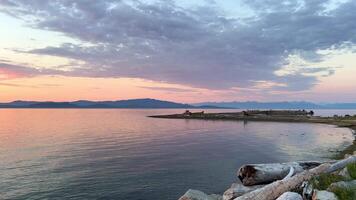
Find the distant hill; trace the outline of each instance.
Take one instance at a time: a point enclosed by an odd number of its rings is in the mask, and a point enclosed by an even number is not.
[[[154,109],[163,108],[192,108],[190,109],[199,108],[204,108],[208,109],[217,108],[221,108],[216,106],[207,106],[203,105],[195,106],[187,104],[178,103],[153,99],[145,98],[147,99],[132,99],[128,100],[108,101],[90,101],[84,100],[69,102],[48,102],[26,101],[16,101],[8,103],[0,103],[0,108],[150,108]]]
[[[289,101],[277,102],[261,102],[253,101],[239,102],[235,101],[231,102],[207,102],[192,104],[185,104],[179,103],[147,98],[142,99],[135,99],[111,101],[94,101],[82,100],[70,102],[54,102],[48,101],[44,102],[38,101],[15,101],[7,103],[0,103],[0,108],[133,108],[147,108],[154,109],[167,108],[171,108],[202,109],[226,109],[230,108],[249,109],[356,109],[356,103],[327,103],[319,104],[310,102],[300,101],[295,101],[287,102]]]
[[[310,102],[300,101],[286,102],[288,101],[280,102],[260,102],[254,101],[240,102],[235,101],[231,102],[206,102],[194,104],[192,104],[196,106],[203,105],[209,106],[226,107],[232,108],[247,109],[356,109],[356,103],[331,103],[319,104]]]

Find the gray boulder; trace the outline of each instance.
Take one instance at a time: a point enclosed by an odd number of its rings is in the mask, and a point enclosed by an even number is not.
[[[181,200],[222,200],[222,196],[214,194],[210,195],[205,194],[205,193],[198,190],[195,190],[189,189],[183,196],[178,199]]]
[[[246,186],[243,185],[239,183],[233,183],[229,189],[224,192],[223,196],[223,200],[231,200],[244,194],[260,188],[264,186],[264,185]]]
[[[351,179],[351,177],[346,167],[342,169],[338,174],[338,175],[342,176],[347,179]]]
[[[314,190],[314,191],[313,195],[312,200],[338,200],[337,196],[333,193],[325,190]]]
[[[302,196],[300,194],[293,192],[286,192],[284,193],[279,197],[275,200],[303,200]]]
[[[353,181],[342,181],[334,183],[333,183],[329,186],[327,190],[330,191],[331,191],[337,188],[344,188],[355,189],[356,191],[356,180],[351,180]]]

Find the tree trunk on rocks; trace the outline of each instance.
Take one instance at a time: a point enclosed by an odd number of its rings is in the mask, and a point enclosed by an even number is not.
[[[245,186],[240,183],[233,183],[229,189],[224,192],[223,196],[223,200],[231,200],[237,197],[252,191],[263,187],[264,185],[249,186]]]
[[[285,192],[289,191],[296,188],[305,181],[309,181],[312,177],[318,175],[322,173],[330,173],[345,167],[347,164],[351,163],[356,162],[356,156],[351,156],[351,157],[337,162],[331,165],[330,163],[326,163],[319,165],[319,166],[309,170],[306,170],[292,177],[274,182],[265,186],[262,188],[258,189],[246,194],[236,198],[233,200],[273,200],[277,198]]]
[[[347,167],[345,166],[351,163],[356,163],[356,156],[351,156],[347,158],[338,162],[334,163],[326,172],[326,173],[330,173],[345,167]]]
[[[326,171],[331,165],[327,163],[325,163],[315,168],[308,170],[306,170],[290,178],[273,182],[273,183],[267,185],[262,188],[258,189],[246,194],[239,197],[235,198],[235,200],[274,200],[284,193],[285,192],[289,191],[296,188],[304,181],[310,180],[313,176],[317,175]]]
[[[283,179],[291,170],[289,169],[294,169],[294,174],[319,166],[322,162],[310,161],[304,161],[300,162],[277,163],[265,164],[253,164],[243,165],[238,171],[238,176],[242,183],[246,186],[265,184],[270,183],[274,181]]]
[[[284,193],[279,197],[275,200],[303,200],[302,196],[300,194],[293,192],[286,192]]]

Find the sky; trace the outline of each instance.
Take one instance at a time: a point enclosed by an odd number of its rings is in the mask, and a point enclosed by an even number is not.
[[[141,98],[154,98],[189,103],[212,101],[302,101],[325,102],[356,102],[356,1],[349,0],[311,0],[305,1],[259,0],[106,0],[0,0],[0,102],[7,102],[16,100],[69,101],[82,99],[93,100],[111,100]]]

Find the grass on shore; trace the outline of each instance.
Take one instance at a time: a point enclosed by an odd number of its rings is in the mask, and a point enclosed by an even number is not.
[[[337,154],[331,157],[334,159],[339,160],[344,158],[346,154],[352,155],[354,151],[355,153],[356,149],[356,140],[355,140],[352,145],[351,145],[345,149],[341,151],[337,152]]]
[[[341,188],[339,187],[332,190],[332,192],[337,196],[339,200],[355,200],[356,198],[356,193],[355,189],[351,188]]]
[[[351,178],[355,180],[356,178],[356,163],[352,163],[348,165],[347,166],[348,173],[349,173]]]
[[[325,173],[313,178],[309,181],[313,186],[314,189],[323,190],[325,190],[333,183],[341,181],[350,181],[350,180],[342,176],[334,174],[327,174]],[[336,196],[341,200],[355,200],[356,198],[356,189],[354,188],[348,188],[334,187],[331,192],[335,193]],[[347,170],[350,175],[351,179],[356,180],[356,163],[351,163],[346,166]]]
[[[339,175],[332,174],[328,174],[324,173],[316,177],[313,177],[310,181],[313,186],[314,189],[321,190],[325,190],[333,183],[341,181],[345,181],[345,178]]]

